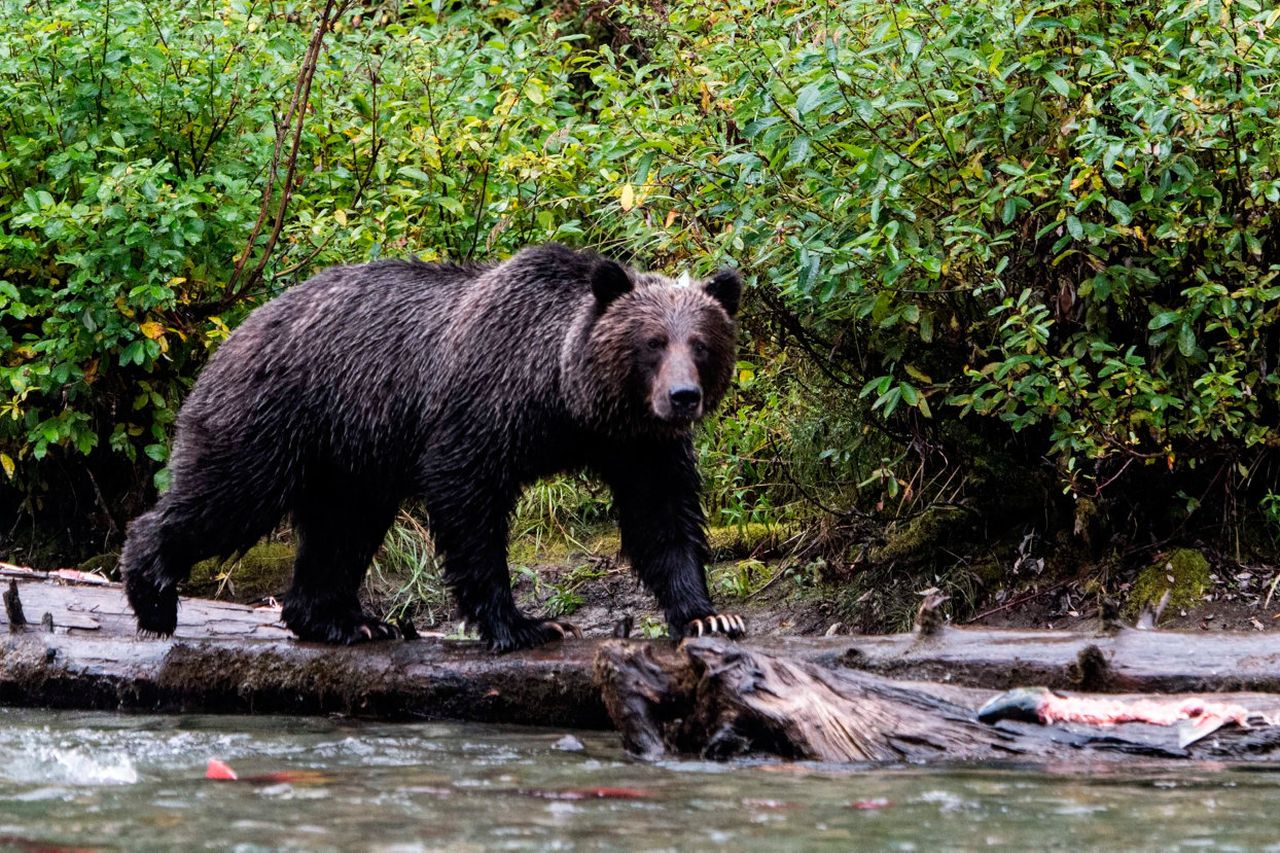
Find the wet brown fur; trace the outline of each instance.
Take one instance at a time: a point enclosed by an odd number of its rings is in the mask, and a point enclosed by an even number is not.
[[[717,404],[731,381],[740,281],[731,270],[686,288],[592,255],[552,245],[525,250],[505,263],[464,267],[393,261],[329,269],[256,310],[219,349],[181,409],[171,462],[172,488],[131,525],[121,562],[129,598],[143,630],[172,634],[177,619],[177,587],[198,559],[244,550],[289,514],[300,542],[292,587],[285,600],[284,620],[301,638],[349,643],[393,634],[388,627],[362,613],[356,595],[361,579],[403,499],[420,498],[462,613],[497,650],[536,645],[563,634],[559,627],[520,614],[511,595],[506,556],[507,520],[523,487],[542,476],[585,468],[601,477],[614,491],[624,550],[667,614],[673,635],[714,612],[703,575],[707,553],[690,425]]]

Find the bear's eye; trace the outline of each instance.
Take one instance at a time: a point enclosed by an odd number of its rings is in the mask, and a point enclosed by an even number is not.
[[[665,343],[664,339],[655,336],[650,338],[646,342],[646,346],[649,350],[654,351],[660,350],[664,347]]]
[[[709,350],[709,349],[706,343],[700,340],[695,340],[692,344],[692,348],[696,356],[705,356]]]

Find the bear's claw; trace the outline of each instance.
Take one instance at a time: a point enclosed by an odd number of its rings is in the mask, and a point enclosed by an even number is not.
[[[535,648],[553,642],[562,641],[571,635],[580,640],[583,635],[581,630],[574,624],[566,621],[550,619],[541,621],[529,619],[523,624],[514,627],[504,639],[491,639],[489,644],[492,651],[496,653],[504,653],[526,648]]]
[[[287,611],[284,622],[300,640],[347,645],[402,639],[401,631],[397,627],[358,612],[340,615],[330,619],[311,618],[306,620],[292,619]]]
[[[401,639],[401,632],[399,628],[393,625],[370,619],[365,621],[358,627],[357,636],[348,639],[348,644],[371,641],[397,639]]]
[[[551,629],[559,632],[562,639],[566,638],[570,635],[577,639],[581,639],[583,636],[582,631],[574,624],[566,621],[554,620],[546,620],[541,623],[542,627]]]
[[[739,614],[714,614],[709,616],[690,620],[684,627],[684,637],[700,637],[706,635],[718,633],[733,639],[743,636],[746,632],[745,621]]]

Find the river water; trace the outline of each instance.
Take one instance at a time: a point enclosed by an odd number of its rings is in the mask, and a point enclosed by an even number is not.
[[[38,851],[83,848],[111,850],[527,850],[968,849],[991,846],[1021,849],[1280,849],[1280,772],[1219,765],[1067,767],[840,767],[759,763],[725,765],[692,761],[643,764],[627,760],[614,734],[435,723],[375,724],[342,719],[208,716],[155,716],[0,709],[0,849]],[[241,777],[237,782],[205,779],[208,760],[221,759]]]

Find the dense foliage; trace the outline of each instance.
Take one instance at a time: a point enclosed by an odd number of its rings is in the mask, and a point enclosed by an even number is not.
[[[1261,466],[1280,444],[1280,266],[1280,12],[1264,2],[1080,2],[960,4],[851,0],[783,11],[768,3],[682,5],[665,21],[651,20],[656,64],[667,72],[675,91],[639,86],[630,96],[617,78],[605,78],[620,113],[661,112],[662,121],[646,121],[647,139],[662,165],[655,170],[641,154],[636,181],[694,195],[694,206],[720,223],[718,243],[753,270],[807,322],[803,332],[878,411],[919,435],[921,421],[988,418],[1041,436],[1033,450],[1055,461],[1065,487],[1097,493],[1133,464],[1172,470],[1228,460],[1221,486],[1276,473]]]
[[[341,11],[319,52],[295,147],[291,107],[321,6],[112,0],[0,0],[0,478],[34,510],[91,481],[101,525],[119,524],[162,466],[175,407],[211,349],[255,303],[326,264],[393,255],[484,257],[550,238],[603,248],[654,267],[705,269],[733,257],[754,285],[739,385],[729,411],[702,438],[716,517],[742,525],[815,490],[845,506],[875,502],[926,482],[897,469],[905,450],[963,468],[961,453],[1017,446],[1026,472],[1050,460],[1058,487],[1099,497],[1141,484],[1142,498],[1189,507],[1245,486],[1265,501],[1280,444],[1280,142],[1280,13],[1259,0],[989,2],[842,0],[791,6],[760,0],[549,5],[520,1]],[[273,219],[287,182],[290,199],[272,243]],[[1150,490],[1150,476],[1190,476]]]
[[[253,305],[324,264],[414,253],[424,258],[510,252],[521,244],[552,239],[585,242],[583,176],[611,159],[609,149],[574,138],[573,39],[560,36],[550,16],[512,4],[438,23],[429,11],[405,23],[345,13],[325,39],[297,144],[290,199],[274,253],[265,258],[291,155],[290,111],[317,13],[286,13],[252,3],[57,2],[32,4],[5,1],[0,41],[0,222],[0,460],[7,478],[27,494],[68,500],[64,462],[98,472],[93,489],[128,494],[148,465],[133,465],[107,484],[101,475],[118,459],[162,463],[176,406],[209,352]]]

